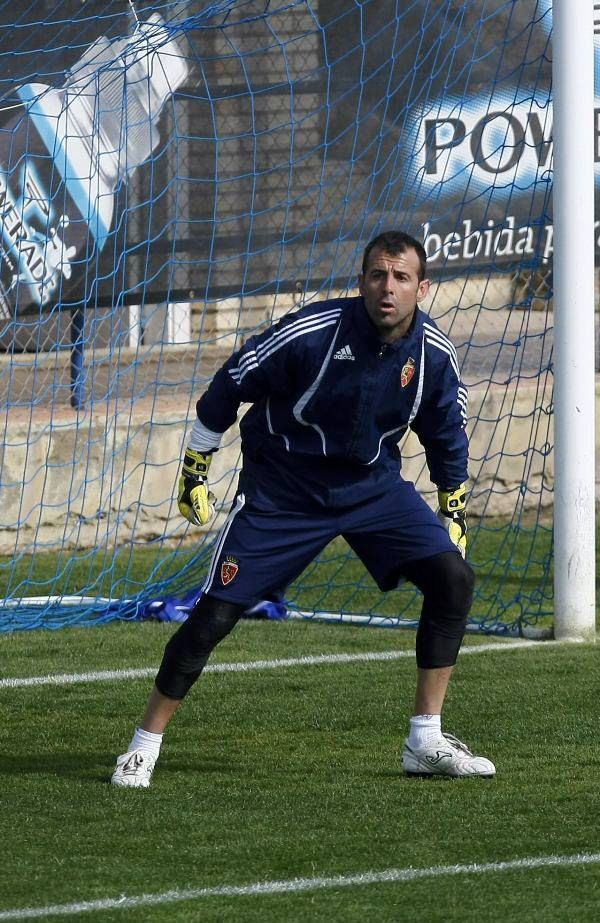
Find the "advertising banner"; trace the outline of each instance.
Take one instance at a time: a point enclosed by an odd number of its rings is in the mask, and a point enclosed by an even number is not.
[[[0,320],[43,311],[59,301],[90,302],[96,297],[103,282],[114,292],[115,275],[126,247],[125,228],[118,220],[117,191],[122,192],[136,168],[149,159],[161,140],[157,125],[162,108],[187,75],[187,66],[160,15],[153,14],[145,21],[137,22],[130,36],[117,39],[99,36],[71,66],[65,80],[57,88],[41,82],[29,82],[14,88],[10,116],[0,131]]]
[[[90,307],[228,297],[260,291],[293,290],[299,280],[343,280],[355,272],[356,257],[372,230],[394,223],[423,238],[432,271],[455,274],[512,263],[531,268],[550,264],[553,250],[552,197],[551,0],[454,4],[409,3],[306,0],[280,6],[277,42],[259,15],[273,4],[225,3],[152,4],[153,13],[125,14],[122,4],[92,3],[73,3],[73,22],[45,23],[45,2],[31,3],[17,56],[6,55],[0,123],[0,320],[6,322],[61,305]],[[594,114],[597,143],[596,160],[600,165],[600,99]],[[0,12],[7,26],[13,13],[5,3]]]

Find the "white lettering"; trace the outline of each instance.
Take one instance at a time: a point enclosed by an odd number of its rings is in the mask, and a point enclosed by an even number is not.
[[[472,223],[471,219],[465,219],[463,223],[465,231],[463,253],[463,257],[466,259],[472,259],[480,253],[482,242],[482,236],[480,231],[472,231]],[[475,249],[471,252],[470,245],[470,241],[474,241]]]
[[[460,248],[461,238],[459,234],[455,232],[452,232],[445,237],[443,245],[443,251],[444,255],[448,261],[459,259],[460,254],[459,252],[453,253],[451,248],[456,247]]]
[[[534,252],[533,245],[533,233],[531,227],[527,226],[519,228],[517,232],[520,237],[516,243],[514,252],[518,255],[522,255],[525,253],[531,254]]]
[[[502,229],[496,239],[494,247],[494,252],[496,256],[509,255],[514,252],[514,232],[515,220],[513,216],[508,216],[506,222],[508,226]],[[503,236],[506,239],[503,241]]]
[[[430,232],[430,223],[426,222],[424,226],[424,238],[423,243],[427,258],[431,262],[436,260],[440,255],[442,247],[442,241],[440,236]]]
[[[473,229],[473,219],[463,219],[458,230],[443,233],[435,231],[431,222],[427,222],[423,225],[424,235],[424,245],[429,264],[438,260],[443,256],[447,261],[461,260],[466,263],[480,257],[487,258],[521,256],[536,253],[536,240],[542,250],[541,257],[546,262],[551,258],[553,251],[553,225],[547,225],[542,231],[535,226],[527,225],[516,228],[516,216],[507,215],[503,224],[496,224],[493,219],[488,219],[486,228],[482,230]],[[600,230],[600,219],[595,222],[596,233]],[[600,248],[600,233],[596,240],[596,246]]]
[[[491,254],[493,249],[494,230],[495,224],[491,218],[487,223],[488,227],[483,233],[485,243],[484,250],[484,256],[489,258]]]
[[[31,168],[25,173],[23,181],[23,208],[24,212],[31,207],[37,208],[41,214],[43,219],[49,218],[49,205],[47,199],[38,182],[34,170]]]
[[[547,261],[553,253],[553,225],[547,225],[545,229],[545,242],[543,254],[543,259]]]

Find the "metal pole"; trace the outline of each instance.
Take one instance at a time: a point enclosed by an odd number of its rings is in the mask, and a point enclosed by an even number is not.
[[[554,564],[555,638],[563,640],[593,640],[595,635],[595,480],[594,267],[594,89],[593,4],[586,0],[555,0],[553,8],[553,96],[554,172],[553,195],[554,236],[554,332],[555,376],[554,411],[555,435]]]
[[[71,334],[71,394],[70,403],[75,410],[83,409],[86,397],[85,392],[84,341],[83,333],[84,329],[84,310],[81,306],[72,310],[70,330]]]

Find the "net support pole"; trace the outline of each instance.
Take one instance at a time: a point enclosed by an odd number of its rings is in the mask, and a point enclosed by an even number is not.
[[[594,259],[594,89],[593,4],[586,0],[555,0],[553,7],[553,125],[554,147],[553,217],[554,225],[554,347],[555,361],[554,422],[555,428],[554,569],[555,638],[562,640],[582,641],[595,639],[595,486]]]
[[[78,410],[83,409],[85,402],[85,389],[84,378],[85,374],[84,365],[84,311],[82,307],[77,307],[72,310],[70,330],[71,334],[71,393],[70,402],[72,407]]]

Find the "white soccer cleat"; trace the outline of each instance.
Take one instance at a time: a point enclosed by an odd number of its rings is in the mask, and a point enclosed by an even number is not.
[[[413,749],[405,742],[402,760],[405,773],[410,776],[424,776],[429,777],[436,776],[454,778],[476,777],[489,778],[493,777],[496,772],[494,764],[487,758],[474,755],[462,742],[452,735],[444,733],[441,738],[425,747]]]
[[[153,771],[157,759],[145,750],[133,750],[118,756],[116,767],[110,782],[117,787],[149,788]]]

